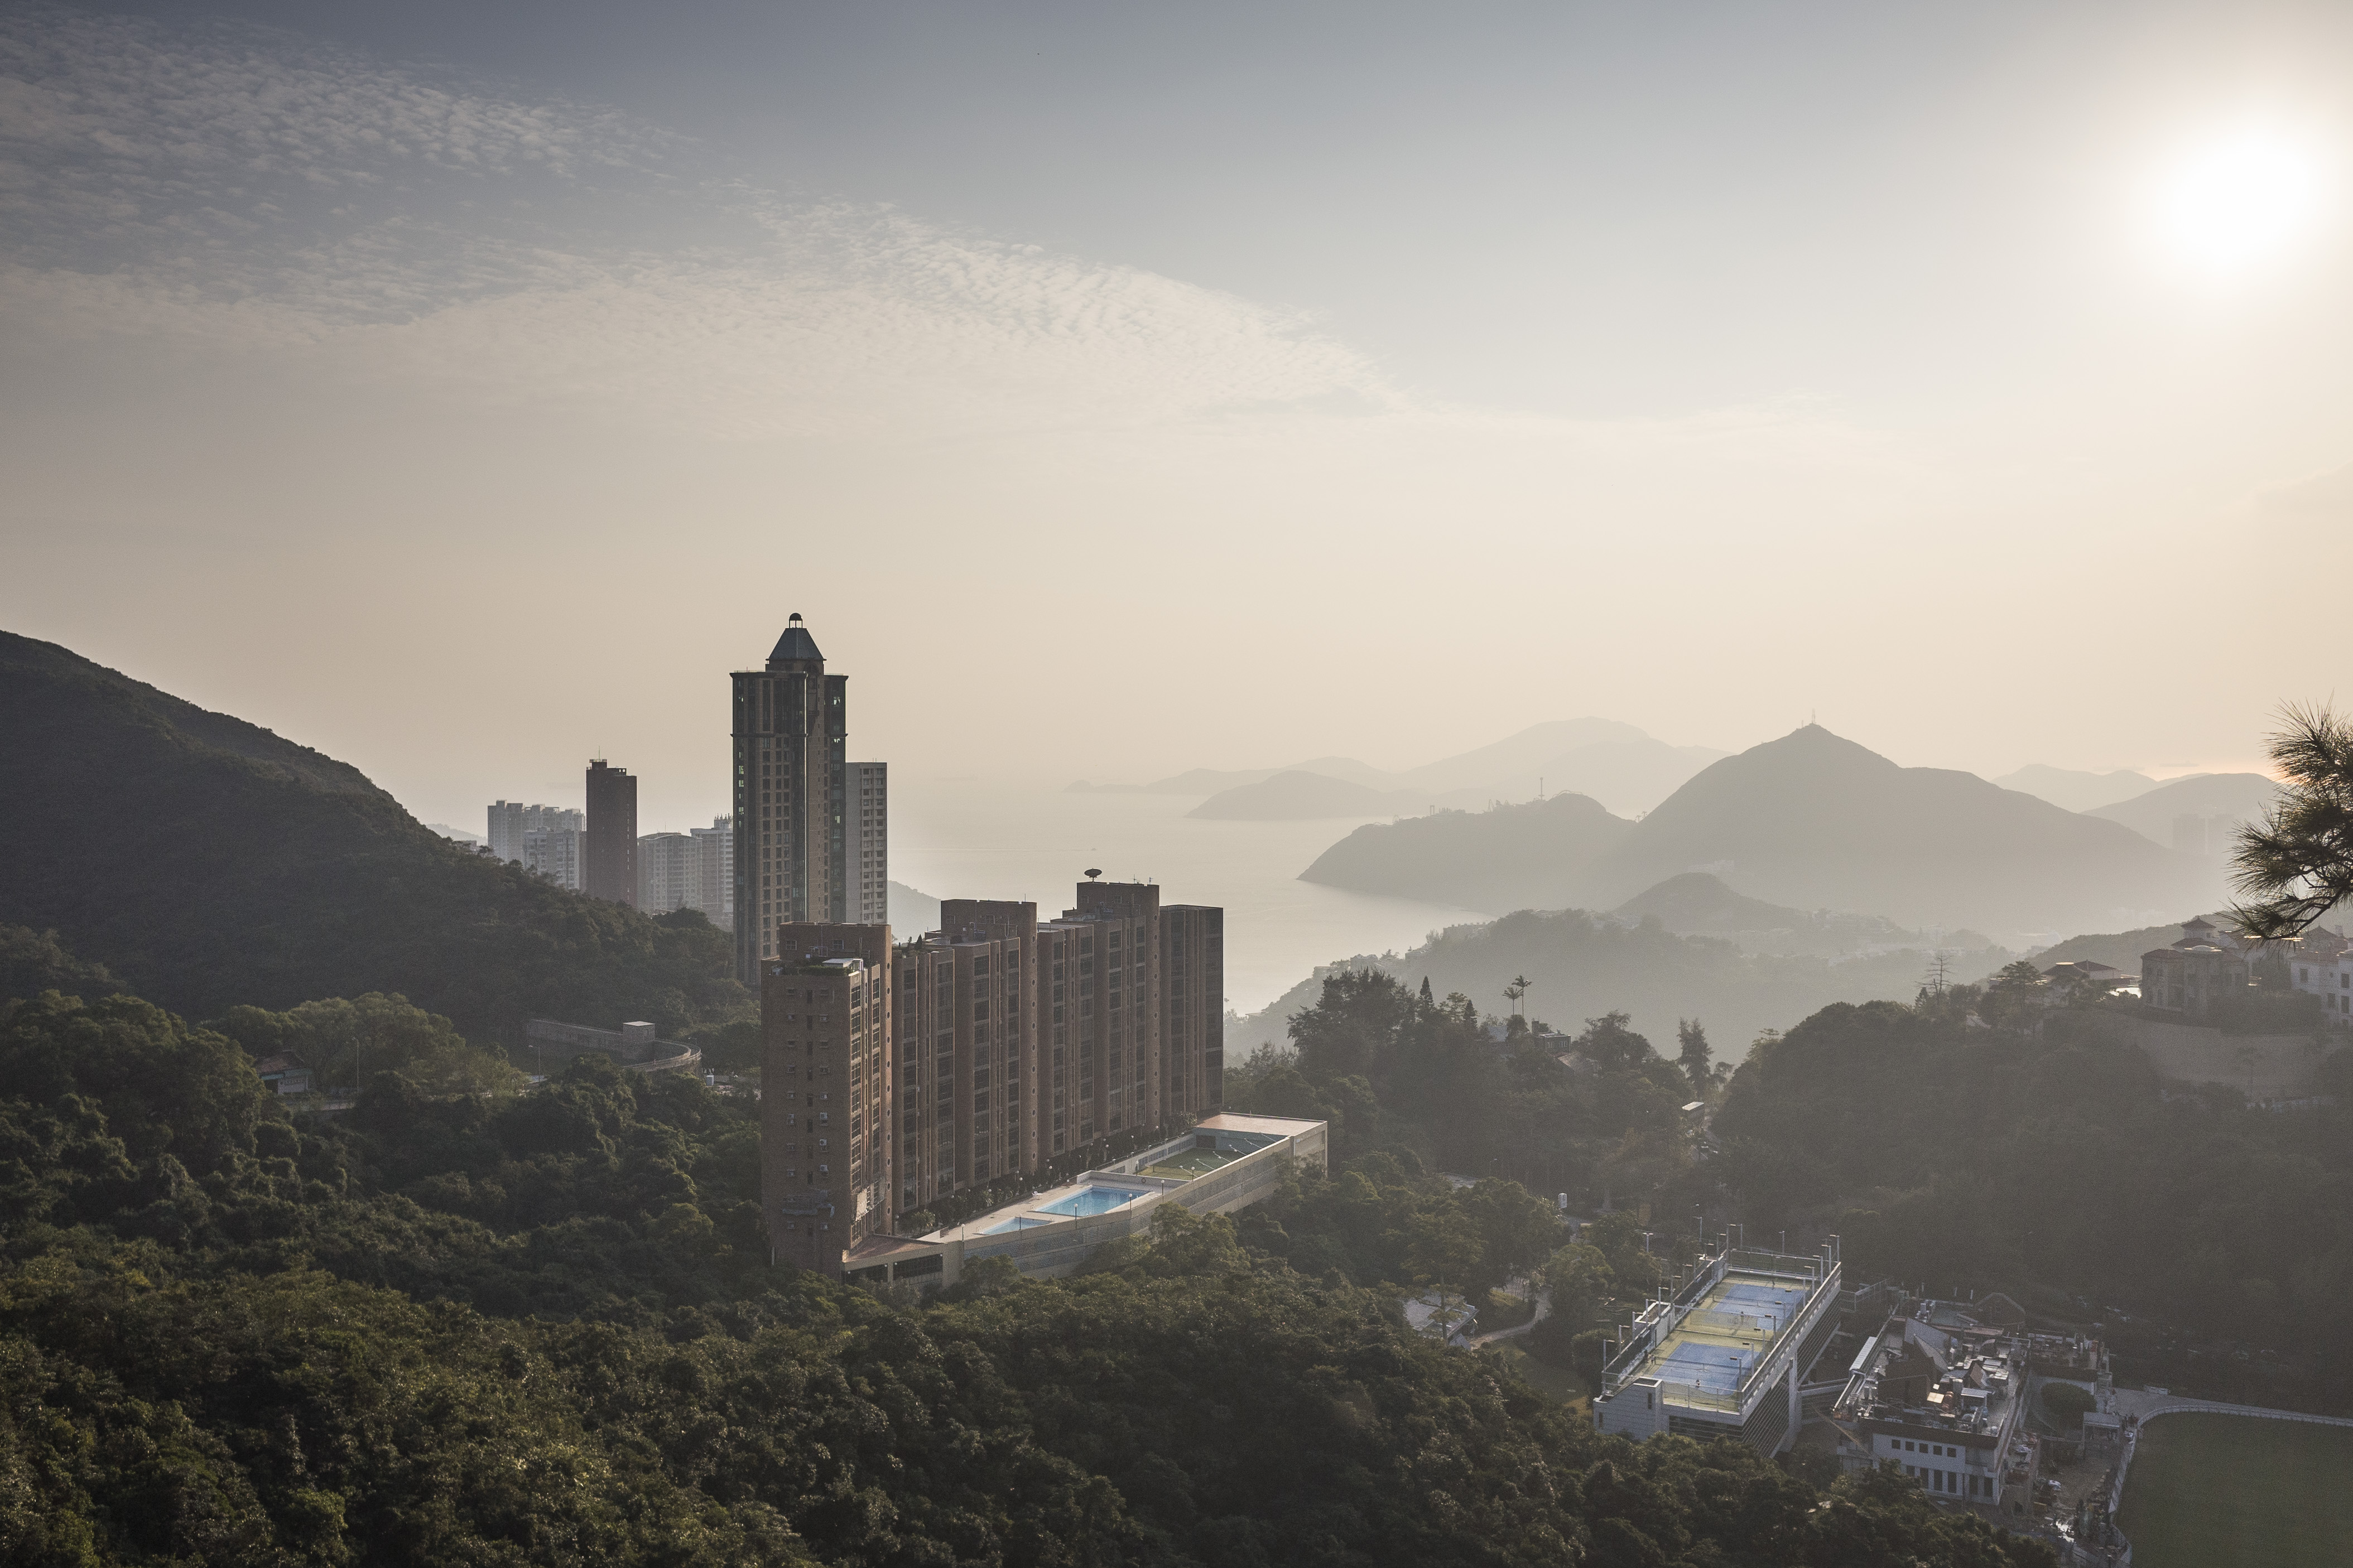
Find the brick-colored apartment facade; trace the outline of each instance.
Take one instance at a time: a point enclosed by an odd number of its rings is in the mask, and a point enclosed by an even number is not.
[[[804,1267],[839,1274],[843,1255],[869,1237],[890,1233],[892,1212],[892,947],[889,925],[789,922],[774,929],[780,953],[763,960],[760,973],[763,1053],[761,1156],[763,1208],[774,1255]]]
[[[1009,1176],[1029,1176],[1122,1133],[1145,1133],[1215,1113],[1222,1090],[1222,910],[1204,906],[1161,906],[1156,886],[1085,881],[1060,920],[1040,922],[1031,902],[944,900],[939,930],[894,946],[885,923],[786,922],[773,928],[776,952],[762,961],[764,1205],[777,1256],[833,1273],[860,1241],[892,1233],[900,1217]]]

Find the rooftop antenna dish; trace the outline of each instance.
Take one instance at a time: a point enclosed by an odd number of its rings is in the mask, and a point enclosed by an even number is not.
[[[1101,869],[1090,868],[1086,869],[1084,874],[1092,880],[1099,879],[1102,874]]]

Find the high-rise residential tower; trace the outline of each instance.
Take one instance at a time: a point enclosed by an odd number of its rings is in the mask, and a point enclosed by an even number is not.
[[[491,804],[488,809],[487,841],[491,853],[501,862],[521,861],[523,858],[523,835],[526,829],[526,813],[532,809],[521,802],[500,800]]]
[[[529,826],[522,835],[521,864],[529,871],[570,890],[579,891],[582,887],[584,831],[577,824],[581,812],[557,813],[551,811],[546,814],[552,819],[561,816],[574,819],[569,826]]]
[[[881,923],[781,922],[768,927],[768,941],[784,950],[759,965],[763,1054],[761,1166],[762,1203],[773,1255],[833,1275],[841,1272],[844,1255],[866,1237],[889,1232],[893,1210],[891,1054],[894,970],[890,929]]]
[[[672,832],[639,836],[638,842],[638,909],[654,914],[670,913],[689,904],[690,859],[696,842],[687,835]]]
[[[846,919],[854,923],[877,923],[888,921],[888,822],[887,763],[869,762],[846,763],[845,824],[851,846],[847,861]]]
[[[943,1194],[1034,1169],[1039,1154],[1035,1110],[1040,984],[1039,927],[1034,903],[954,899],[943,902],[940,930],[897,948],[892,1048],[900,1121],[895,1130],[900,1208],[918,1209]]]
[[[1209,906],[1164,905],[1160,912],[1162,1114],[1169,1121],[1215,1112],[1222,1104],[1223,1034],[1222,909]]]
[[[733,824],[732,816],[715,817],[712,827],[692,829],[688,834],[692,845],[688,859],[686,903],[701,910],[714,926],[732,931],[734,923]]]
[[[848,763],[846,676],[826,673],[824,658],[797,613],[793,615],[762,669],[733,674],[735,921],[738,979],[755,985],[763,959],[778,956],[775,929],[779,922],[881,923],[887,916],[887,804],[883,764]]]
[[[586,842],[583,854],[582,889],[590,896],[635,906],[638,895],[637,780],[624,769],[610,768],[603,759],[592,760],[586,773]]]

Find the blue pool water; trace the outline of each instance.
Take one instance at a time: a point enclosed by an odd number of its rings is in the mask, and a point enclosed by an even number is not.
[[[1071,1216],[1088,1216],[1100,1215],[1127,1205],[1142,1194],[1133,1190],[1104,1186],[1090,1186],[1050,1204],[1040,1205],[1039,1212]]]
[[[982,1234],[995,1235],[1052,1223],[1047,1220],[1028,1216],[1018,1216],[1012,1219],[990,1227]]]

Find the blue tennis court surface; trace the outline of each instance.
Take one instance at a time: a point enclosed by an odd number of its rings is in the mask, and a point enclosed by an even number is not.
[[[1729,1393],[1736,1391],[1743,1376],[1757,1357],[1755,1352],[1712,1342],[1676,1342],[1653,1363],[1658,1376],[1666,1381],[1689,1384],[1710,1392]]]
[[[1807,1289],[1736,1274],[1720,1280],[1668,1335],[1645,1370],[1666,1382],[1683,1384],[1708,1394],[1736,1394],[1745,1377],[1769,1352],[1782,1330],[1803,1306]]]

